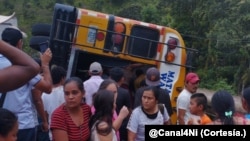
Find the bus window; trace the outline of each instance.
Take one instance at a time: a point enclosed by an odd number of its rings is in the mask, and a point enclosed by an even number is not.
[[[134,25],[131,30],[131,34],[129,38],[128,39],[128,44],[127,46],[128,50],[128,54],[140,57],[151,58],[152,58],[156,57],[157,49],[158,42],[160,34],[158,30],[148,27],[139,25]]]

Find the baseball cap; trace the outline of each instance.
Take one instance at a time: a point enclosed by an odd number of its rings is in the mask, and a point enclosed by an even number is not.
[[[92,74],[98,74],[102,72],[102,68],[101,64],[97,62],[93,62],[90,66],[89,68],[89,72]]]
[[[23,32],[18,28],[14,26],[10,26],[6,28],[5,28],[2,33],[2,40],[4,40],[4,41],[9,43],[14,46],[16,46],[18,41],[21,39],[25,38],[27,37],[26,33]]]
[[[146,73],[146,77],[145,81],[148,86],[158,86],[160,82],[160,73],[158,69],[154,67],[152,67],[148,69]]]
[[[200,80],[197,74],[192,72],[188,73],[186,76],[186,80],[187,82],[196,83],[197,81],[201,81]]]

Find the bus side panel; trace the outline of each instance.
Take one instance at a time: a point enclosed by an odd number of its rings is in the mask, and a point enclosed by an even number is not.
[[[108,22],[108,18],[109,16],[105,14],[101,14],[104,16],[98,16],[98,13],[96,12],[86,10],[82,10],[79,20],[79,24],[76,37],[76,41],[75,43],[77,48],[89,52],[94,52],[99,54],[103,54],[103,50],[102,52],[104,46],[105,40],[99,41],[100,40],[96,40],[96,35],[98,32],[102,32],[104,34],[104,38],[105,37],[107,33],[103,31],[106,30],[107,30]]]
[[[177,121],[176,104],[177,98],[180,92],[180,91],[184,86],[184,80],[186,72],[186,68],[182,66],[175,65],[164,63],[160,63],[159,68],[159,69],[161,73],[161,85],[160,83],[161,88],[166,89],[169,93],[171,98],[171,102],[173,109],[173,114],[171,117],[172,123],[174,123],[174,125]],[[178,42],[178,46],[184,47],[184,42],[180,35],[172,30],[167,28],[166,30],[166,34],[164,38],[165,44],[162,50],[161,61],[165,61],[165,56],[168,51],[169,51],[168,47],[167,42],[170,38],[175,38]],[[175,54],[175,59],[173,63],[178,64],[185,65],[186,52],[185,49],[176,47],[174,50],[170,50]]]

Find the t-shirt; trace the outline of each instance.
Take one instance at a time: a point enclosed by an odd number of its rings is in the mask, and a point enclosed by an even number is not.
[[[186,111],[184,116],[184,120],[185,124],[187,124],[189,119],[191,116],[190,109],[189,111],[190,98],[192,94],[188,91],[185,89],[183,89],[181,93],[179,95],[177,99],[177,106],[176,104],[177,108],[176,106],[177,112],[177,117],[178,115],[179,109],[182,109]],[[178,120],[177,123],[178,125]]]
[[[212,122],[212,121],[209,116],[206,115],[208,114],[205,114],[202,116],[201,117],[200,125],[205,125]]]
[[[68,112],[64,104],[61,105],[61,106],[56,109],[55,110],[52,115],[50,130],[57,129],[58,129],[66,131],[68,135],[68,140],[71,141],[86,141],[88,140],[90,135],[89,122],[91,114],[91,112],[90,108],[87,104],[83,104],[81,105],[83,112],[83,117],[84,119],[82,125],[78,126],[76,126]]]
[[[141,106],[138,106],[138,107],[134,109],[130,117],[127,127],[127,129],[134,133],[136,133],[136,136],[135,141],[144,141],[145,139],[145,125],[163,125],[163,123],[169,120],[168,112],[167,111],[165,107],[164,110],[164,114],[161,113],[159,109],[159,112],[158,110],[157,117],[153,119],[148,118],[142,110]]]

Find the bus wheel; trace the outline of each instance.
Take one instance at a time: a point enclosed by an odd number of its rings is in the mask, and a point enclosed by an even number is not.
[[[39,44],[43,42],[49,41],[49,37],[47,36],[32,36],[30,40],[29,45],[32,49],[34,49],[38,51],[40,51],[40,49]]]
[[[32,31],[31,32],[33,36],[50,36],[50,32],[51,26],[50,24],[39,23],[32,26]]]

